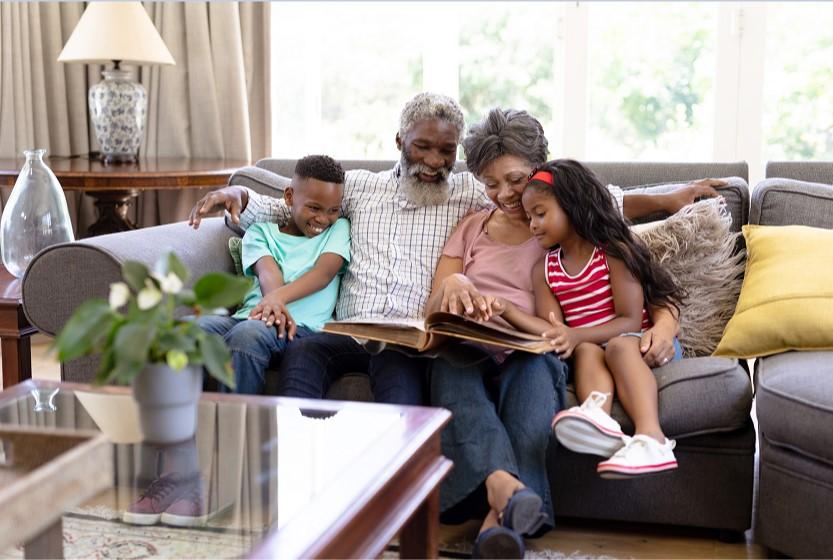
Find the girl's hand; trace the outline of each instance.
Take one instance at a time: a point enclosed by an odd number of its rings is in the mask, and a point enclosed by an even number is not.
[[[641,338],[640,347],[644,360],[649,367],[659,367],[668,363],[674,358],[675,350],[673,343],[675,334],[666,323],[659,323],[644,332]]]
[[[442,284],[443,294],[440,310],[460,315],[464,315],[472,319],[480,321],[486,321],[490,318],[489,307],[485,297],[479,292],[465,275],[458,273],[451,275],[444,279]]]
[[[282,299],[275,292],[271,292],[265,296],[261,300],[250,312],[249,319],[259,320],[264,321],[267,327],[276,326],[279,338],[287,337],[291,341],[294,337],[297,331],[297,325]]]
[[[500,316],[507,310],[507,305],[505,299],[500,297],[492,296],[486,296],[486,300],[490,317]]]
[[[555,314],[550,311],[549,318],[552,328],[542,333],[542,337],[548,340],[561,359],[566,359],[571,356],[576,346],[581,342],[578,336],[577,329],[572,329],[556,319]]]

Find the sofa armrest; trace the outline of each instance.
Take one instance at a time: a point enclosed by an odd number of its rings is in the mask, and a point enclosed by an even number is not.
[[[108,297],[110,284],[121,280],[121,264],[126,260],[137,260],[151,267],[162,254],[172,250],[182,260],[191,275],[186,285],[191,286],[195,279],[210,271],[235,272],[228,248],[228,238],[234,235],[224,224],[221,218],[203,219],[199,230],[195,231],[183,222],[94,237],[75,242],[51,246],[37,254],[30,264],[22,281],[23,304],[26,315],[31,323],[43,332],[53,335],[59,331],[77,307],[91,297]]]
[[[833,228],[833,185],[807,182],[781,178],[772,178],[760,182],[752,192],[750,224],[771,225],[801,225],[824,228]]]
[[[740,232],[742,227],[749,222],[749,211],[750,197],[748,185],[742,177],[723,177],[727,182],[726,186],[717,188],[718,193],[725,199],[727,208],[732,216],[731,232]],[[684,186],[688,182],[680,182],[676,183],[667,183],[629,187],[624,187],[624,192],[630,194],[654,194],[670,192]],[[668,214],[660,212],[635,220],[634,223],[644,223],[667,218]]]
[[[287,177],[257,166],[246,166],[235,171],[229,179],[229,185],[235,185],[247,187],[260,194],[277,197],[282,197],[284,189],[289,185],[291,180]]]

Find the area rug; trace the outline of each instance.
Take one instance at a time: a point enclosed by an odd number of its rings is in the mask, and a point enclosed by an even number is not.
[[[63,516],[64,554],[66,559],[102,559],[205,558],[244,558],[259,540],[259,536],[247,532],[215,526],[191,529],[158,525],[141,527],[123,523],[114,509],[103,506],[72,510]],[[470,558],[475,531],[461,531],[445,526],[441,532],[439,556],[446,559]],[[616,560],[608,555],[588,555],[579,551],[567,552],[548,549],[541,540],[527,541],[528,549],[525,557],[531,559],[560,560]],[[22,546],[1,552],[0,558],[23,558]],[[395,540],[383,554],[383,559],[399,558],[398,544]]]
[[[78,510],[65,514],[63,518],[64,554],[66,559],[83,558],[87,559],[204,558],[243,558],[256,542],[254,536],[240,531],[209,527],[194,529],[158,525],[141,527],[123,523],[109,514],[109,507],[97,510]],[[2,553],[2,558],[23,558],[22,546]]]

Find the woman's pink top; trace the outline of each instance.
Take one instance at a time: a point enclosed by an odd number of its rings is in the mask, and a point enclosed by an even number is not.
[[[491,238],[485,230],[485,226],[494,210],[485,210],[464,218],[459,224],[445,245],[443,254],[449,257],[463,259],[463,272],[480,292],[485,295],[500,296],[513,303],[526,313],[535,315],[535,307],[532,278],[533,267],[544,257],[547,251],[540,246],[535,238],[531,238],[525,242],[517,245],[504,244]],[[502,324],[506,324],[503,319],[497,318]]]

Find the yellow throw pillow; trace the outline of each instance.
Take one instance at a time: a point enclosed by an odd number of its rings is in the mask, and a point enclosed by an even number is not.
[[[765,356],[791,350],[816,350],[833,349],[833,230],[803,226],[775,226],[745,225],[743,231],[747,246],[747,262],[744,280],[736,309],[715,352],[715,356],[746,358]]]

